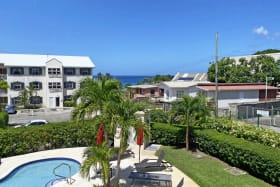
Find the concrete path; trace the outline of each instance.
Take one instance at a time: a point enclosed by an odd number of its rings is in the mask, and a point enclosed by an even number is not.
[[[22,155],[5,158],[2,159],[2,163],[0,166],[0,178],[2,178],[11,172],[15,168],[23,164],[31,161],[49,158],[62,157],[71,158],[81,162],[83,161],[83,152],[86,147],[81,147],[77,148],[69,148],[52,150],[44,151]],[[123,186],[130,186],[131,181],[128,178],[129,172],[133,171],[134,163],[139,162],[139,150],[137,145],[131,150],[135,153],[135,157],[131,157],[121,160],[121,169],[120,178],[127,184]],[[174,166],[172,171],[167,171],[161,172],[172,175],[172,186],[177,186],[180,181],[184,177],[184,182],[183,187],[198,187],[198,185],[187,176],[175,167]],[[92,187],[94,182],[91,178],[91,181],[81,177],[80,174],[77,174],[72,177],[76,180],[72,185],[68,184],[64,181],[59,182],[53,186],[55,187]],[[141,160],[147,158],[151,159],[152,158],[157,158],[155,155],[155,150],[144,150],[143,147],[140,151],[141,155]],[[116,166],[116,161],[114,161],[111,163],[113,167]]]

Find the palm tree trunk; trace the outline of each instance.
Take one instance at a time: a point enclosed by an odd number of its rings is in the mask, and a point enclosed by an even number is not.
[[[115,177],[114,181],[114,185],[112,186],[117,187],[118,186],[119,178],[120,165],[121,159],[122,147],[121,145],[118,151],[117,166]]]
[[[186,130],[186,150],[189,150],[189,125],[187,125]]]

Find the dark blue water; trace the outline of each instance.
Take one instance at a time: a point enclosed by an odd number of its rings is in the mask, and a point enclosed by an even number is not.
[[[112,77],[118,80],[124,85],[128,84],[135,85],[139,82],[144,80],[146,78],[151,78],[155,76],[152,76],[129,76],[125,75],[127,76],[116,75],[112,75]]]
[[[146,76],[140,75],[111,75],[112,78],[119,80],[122,84],[124,86],[128,84],[132,85],[136,85],[138,82],[142,81],[146,78],[151,78],[155,76],[145,75]],[[96,78],[96,76],[92,77],[95,78]]]

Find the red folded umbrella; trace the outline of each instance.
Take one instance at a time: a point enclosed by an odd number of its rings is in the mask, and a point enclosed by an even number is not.
[[[101,144],[103,141],[104,127],[101,123],[98,129],[98,133],[97,137],[96,142],[97,145]]]
[[[144,132],[143,128],[138,128],[137,135],[137,145],[139,145],[139,164],[140,162],[140,148],[142,144],[143,146]]]
[[[139,128],[138,130],[137,137],[137,145],[141,146],[142,144],[143,146],[144,132],[143,128]]]

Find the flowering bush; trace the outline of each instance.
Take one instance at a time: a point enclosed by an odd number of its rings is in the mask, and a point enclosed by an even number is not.
[[[202,124],[201,126],[205,128],[210,128],[215,129],[219,132],[236,136],[236,137],[245,139],[250,141],[259,143],[273,147],[277,147],[280,148],[280,134],[269,129],[258,127],[248,124],[246,124],[242,122],[234,121],[229,119],[223,118],[210,118],[207,123]]]

